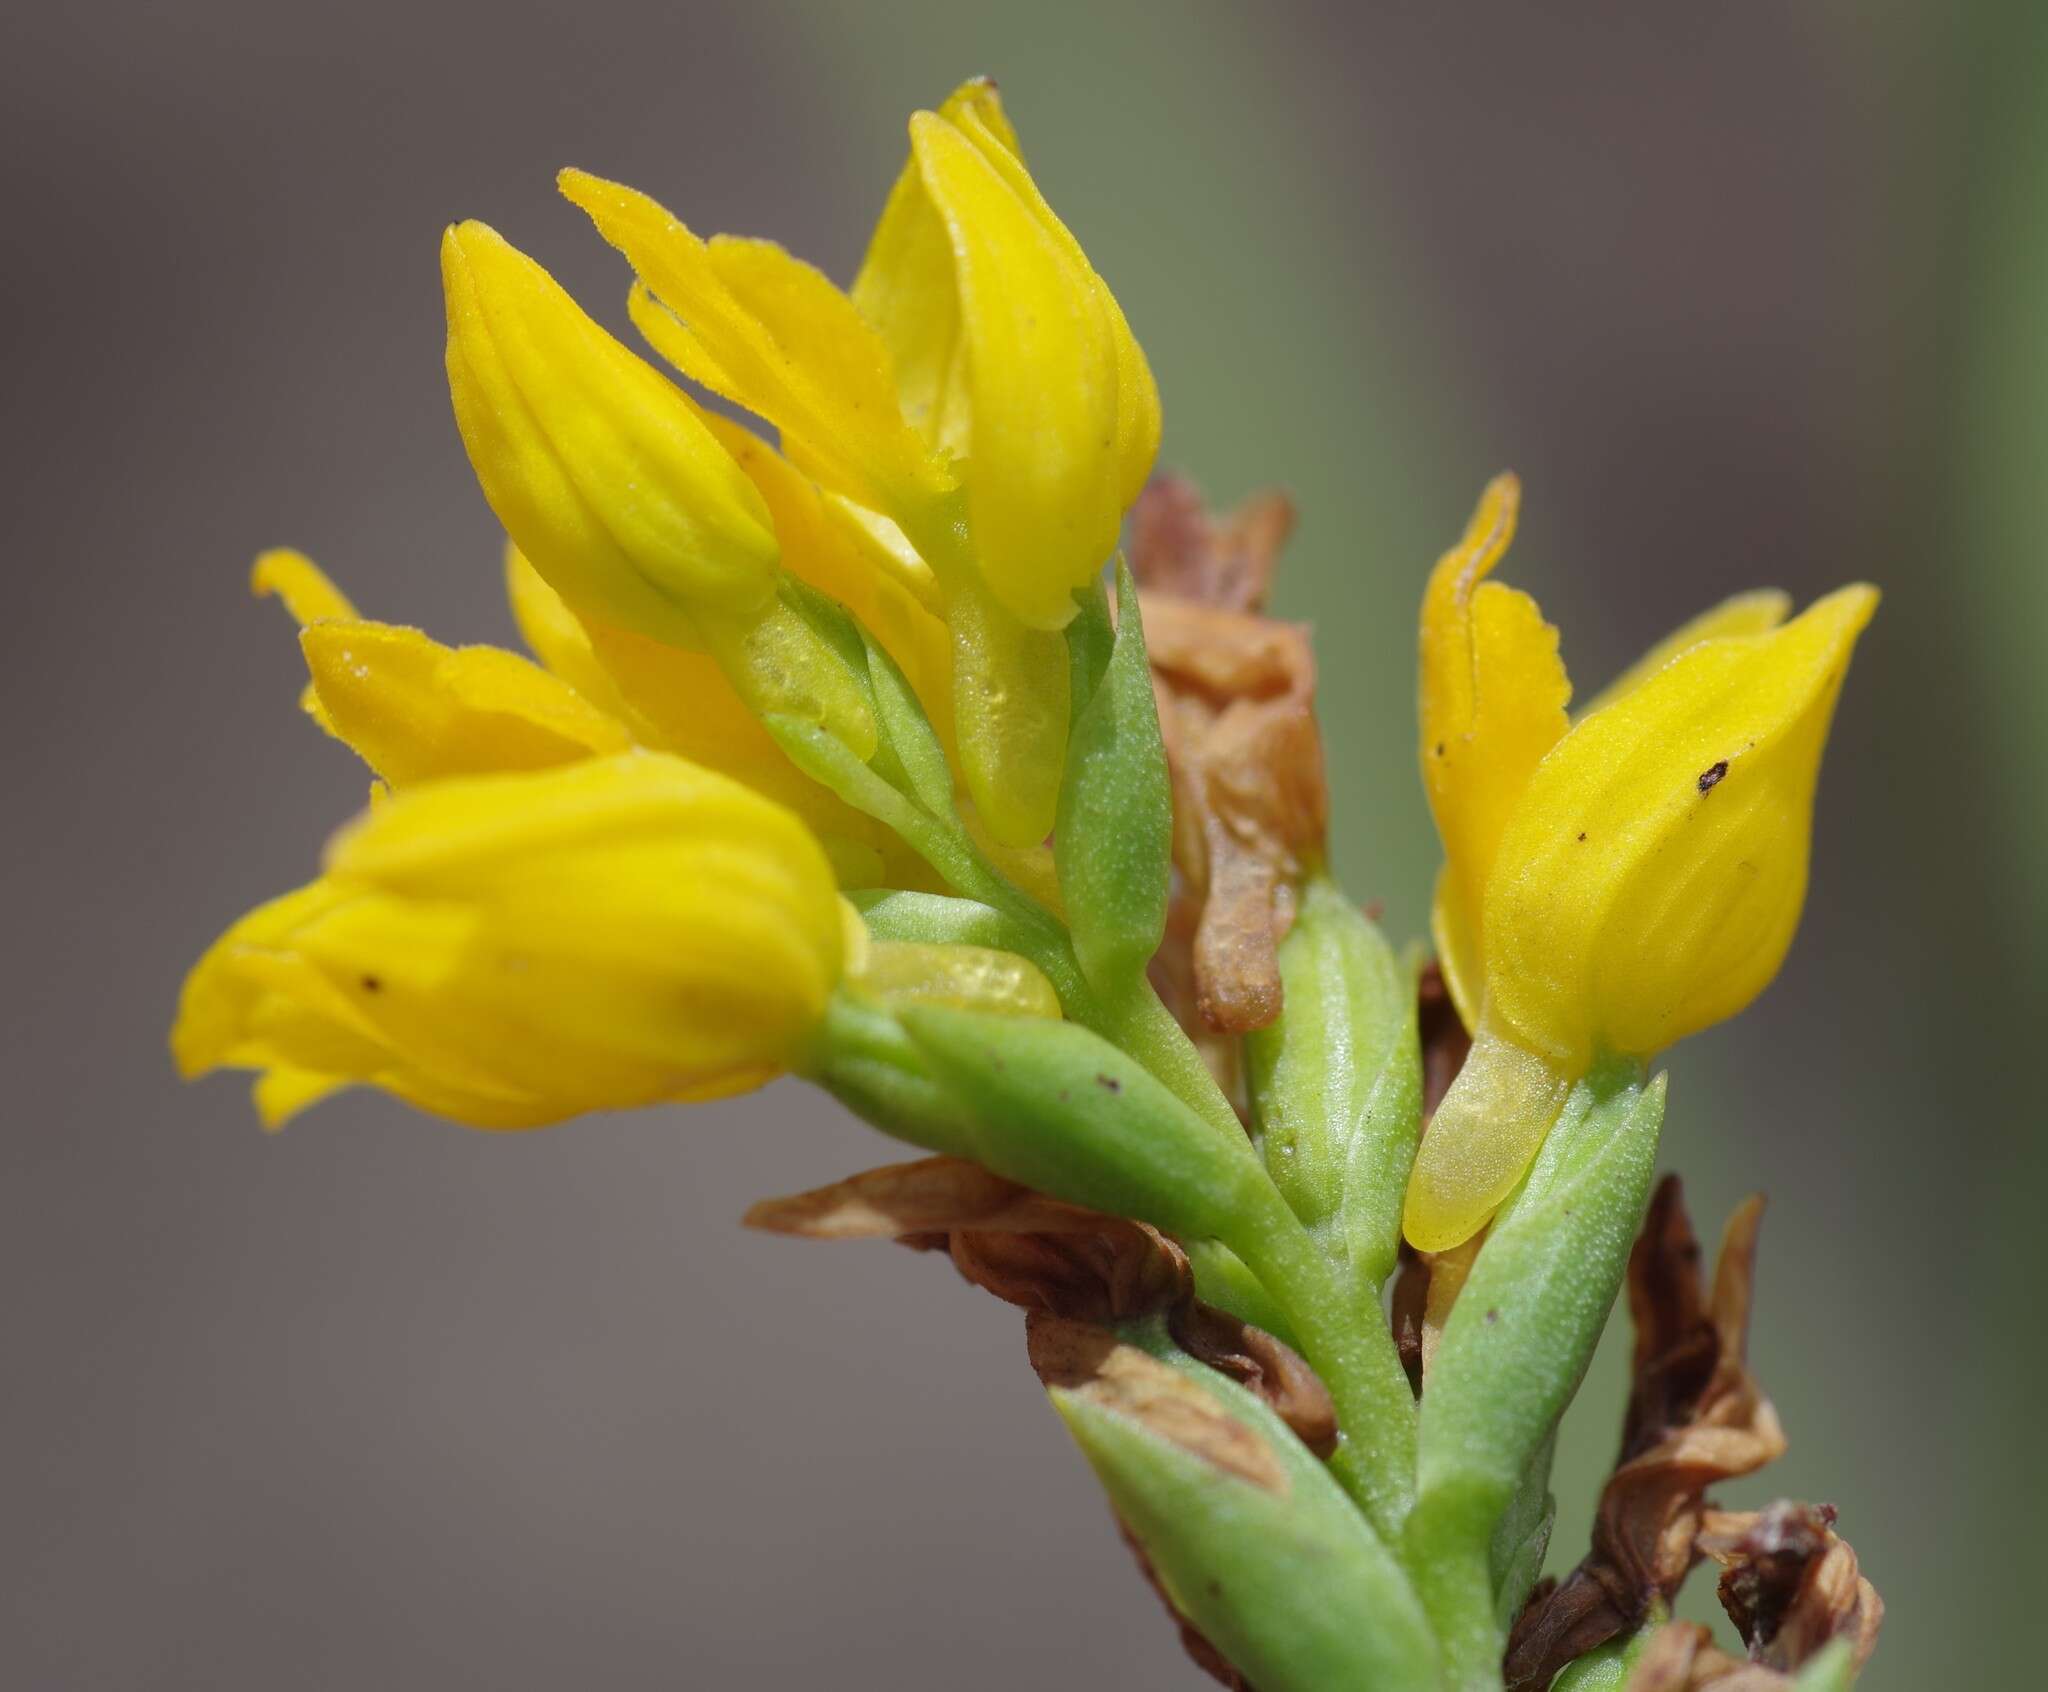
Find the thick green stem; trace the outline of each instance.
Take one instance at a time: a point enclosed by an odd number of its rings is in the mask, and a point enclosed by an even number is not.
[[[1277,1195],[1270,1214],[1251,1221],[1242,1238],[1228,1241],[1285,1311],[1305,1356],[1331,1394],[1341,1429],[1340,1447],[1330,1462],[1333,1471],[1390,1547],[1401,1545],[1403,1524],[1414,1501],[1417,1412],[1413,1394],[1388,1325],[1377,1303],[1362,1300]]]
[[[1441,1517],[1445,1509],[1457,1510],[1455,1501],[1425,1497],[1409,1521],[1401,1550],[1443,1652],[1447,1692],[1500,1692],[1504,1634],[1499,1624],[1486,1538],[1482,1532],[1446,1530]]]

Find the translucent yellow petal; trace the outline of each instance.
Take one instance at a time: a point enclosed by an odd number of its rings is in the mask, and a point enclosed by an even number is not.
[[[858,978],[865,989],[890,1002],[932,1003],[995,1014],[1057,1019],[1062,1014],[1058,996],[1048,978],[1026,959],[1014,953],[975,946],[890,942],[875,944]]]
[[[973,805],[995,840],[1006,847],[1042,846],[1054,825],[1071,707],[1068,656],[1064,636],[1024,625],[978,579],[962,580],[952,607],[954,720],[961,771]]]
[[[447,232],[441,254],[448,318],[448,370],[457,420],[487,499],[522,552],[570,604],[648,633],[688,641],[698,607],[736,614],[765,604],[773,594],[777,551],[769,517],[754,489],[679,390],[593,323],[541,268],[481,224],[468,223]]]
[[[1776,974],[1796,928],[1806,885],[1815,784],[1832,712],[1856,640],[1878,603],[1873,588],[1840,589],[1773,633],[1707,640],[1681,655],[1629,693],[1583,719],[1536,769],[1501,845],[1486,897],[1488,1016],[1515,1039],[1566,1067],[1581,1066],[1595,1047],[1644,1057],[1743,1008]]]
[[[1505,553],[1515,531],[1520,484],[1509,474],[1489,483],[1460,542],[1437,563],[1426,590],[1421,619],[1419,708],[1421,771],[1447,859],[1432,920],[1440,948],[1456,948],[1445,967],[1460,1012],[1469,1027],[1476,1026],[1478,1007],[1472,1000],[1488,942],[1484,926],[1484,891],[1499,843],[1533,769],[1568,729],[1569,683],[1559,656],[1557,635],[1528,594],[1485,580]]]
[[[259,597],[279,597],[289,614],[302,625],[324,619],[354,619],[357,614],[352,604],[319,567],[303,554],[291,549],[273,549],[260,554],[251,571],[251,590]]]
[[[835,487],[880,508],[924,503],[950,487],[950,478],[900,416],[888,378],[886,350],[849,302],[820,275],[766,242],[706,243],[646,195],[572,169],[558,177],[561,190],[627,258],[654,301],[671,313],[683,336],[666,332],[645,300],[635,310],[636,319],[665,356],[674,351],[679,368],[802,442],[810,459],[829,468]]]
[[[1576,1076],[1521,1047],[1482,1021],[1468,1057],[1433,1116],[1419,1146],[1405,1201],[1403,1228],[1408,1241],[1420,1251],[1445,1251],[1462,1245],[1482,1228],[1519,1182],[1567,1098]]]
[[[1763,589],[1740,593],[1696,616],[1655,645],[1578,712],[1583,717],[1634,690],[1678,656],[1707,639],[1765,633],[1781,625],[1791,608],[1791,596],[1778,589]]]
[[[921,180],[948,231],[971,391],[972,435],[967,484],[972,542],[988,587],[1021,623],[1047,630],[1061,629],[1074,613],[1073,592],[1095,576],[1113,549],[1121,516],[1121,466],[1117,458],[1119,385],[1114,325],[1093,277],[960,129],[931,113],[912,118],[912,144]]]
[[[515,654],[488,647],[448,649],[414,629],[369,622],[322,621],[307,626],[300,639],[326,724],[393,787],[451,775],[535,769],[625,750],[632,740],[618,719],[598,709],[567,683]]]
[[[734,688],[756,715],[788,717],[820,726],[865,762],[878,746],[878,731],[864,691],[838,652],[792,605],[779,601],[761,613],[733,620],[700,615],[698,627]]]

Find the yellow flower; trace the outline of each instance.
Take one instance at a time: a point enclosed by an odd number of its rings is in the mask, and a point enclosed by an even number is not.
[[[1432,922],[1447,981],[1475,1040],[1472,1053],[1425,1135],[1408,1194],[1405,1231],[1419,1249],[1443,1250],[1468,1240],[1515,1187],[1574,1082],[1606,1055],[1640,1060],[1744,1008],[1778,972],[1796,928],[1807,879],[1814,790],[1832,712],[1856,640],[1878,603],[1869,586],[1844,587],[1786,624],[1783,594],[1744,594],[1694,620],[1650,652],[1573,725],[1556,635],[1527,594],[1487,579],[1513,535],[1519,488],[1509,476],[1489,486],[1462,541],[1437,564],[1424,599],[1421,642],[1421,763],[1446,854]]]
[[[1152,375],[1117,303],[1030,179],[992,84],[977,81],[911,122],[911,158],[891,195],[851,297],[773,243],[722,236],[705,241],[644,194],[574,170],[560,184],[639,273],[631,313],[652,344],[690,379],[776,425],[789,463],[821,485],[835,520],[868,540],[868,566],[951,624],[955,730],[966,787],[996,838],[1013,847],[1041,842],[1052,825],[1067,725],[1066,652],[1057,635],[1114,547],[1122,514],[1143,483],[1159,443],[1159,407]]]
[[[847,961],[844,910],[823,852],[796,817],[726,778],[665,755],[634,751],[542,772],[433,781],[393,795],[334,840],[321,879],[260,908],[229,929],[188,977],[171,1043],[188,1078],[222,1066],[258,1069],[257,1106],[271,1126],[339,1087],[368,1082],[433,1112],[484,1127],[530,1127],[588,1111],[727,1095],[764,1083],[800,1056]]]
[[[516,654],[490,647],[450,649],[416,630],[362,619],[309,559],[281,550],[259,557],[251,582],[259,594],[276,592],[302,624],[300,643],[311,676],[305,706],[326,731],[350,745],[381,778],[394,787],[454,775],[540,769],[625,750],[633,743],[625,725],[563,681]]]

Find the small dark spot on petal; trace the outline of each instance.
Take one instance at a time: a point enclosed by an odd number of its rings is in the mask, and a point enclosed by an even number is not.
[[[381,991],[384,984],[378,975],[365,973],[361,978],[360,985],[364,991],[373,994]]]
[[[1581,831],[1576,836],[1577,842],[1585,842],[1587,839],[1587,832]]]
[[[1435,755],[1441,757],[1445,755],[1446,749],[1446,743],[1440,741],[1435,744]]]
[[[1700,775],[1697,781],[1698,791],[1702,794],[1708,793],[1727,775],[1729,767],[1727,759],[1718,761]]]

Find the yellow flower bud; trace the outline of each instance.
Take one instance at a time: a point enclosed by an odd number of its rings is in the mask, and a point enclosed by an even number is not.
[[[854,302],[885,339],[903,411],[938,451],[959,463],[966,491],[968,551],[988,591],[1020,622],[1043,631],[1061,629],[1073,614],[1073,592],[1092,580],[1113,548],[1121,516],[1148,476],[1160,436],[1159,402],[1151,372],[1116,300],[1031,180],[993,83],[975,80],[956,91],[937,112],[917,112],[910,121],[912,156],[894,188],[853,289]]]
[[[565,599],[616,622],[687,646],[697,644],[699,615],[741,620],[766,608],[775,594],[778,550],[770,514],[756,490],[689,401],[667,380],[591,321],[543,269],[482,224],[468,222],[447,231],[441,249],[448,324],[447,366],[456,419],[485,495],[513,540]]]
[[[1640,1060],[1743,1009],[1776,975],[1796,930],[1807,879],[1815,785],[1834,705],[1856,640],[1878,603],[1874,588],[1842,588],[1782,627],[1784,596],[1762,592],[1727,601],[1658,645],[1571,727],[1563,712],[1570,693],[1551,630],[1527,595],[1485,580],[1513,532],[1515,488],[1507,477],[1490,488],[1463,543],[1439,565],[1424,603],[1422,766],[1447,853],[1435,911],[1440,955],[1476,1044],[1425,1135],[1408,1192],[1405,1229],[1419,1249],[1443,1250],[1469,1239],[1515,1187],[1574,1082],[1604,1055]]]
[[[538,1125],[582,1112],[725,1095],[764,1083],[801,1054],[843,969],[846,939],[831,869],[817,842],[790,813],[729,780],[666,755],[634,752],[544,772],[433,782],[394,795],[335,839],[321,881],[262,908],[228,931],[188,978],[172,1047],[187,1076],[223,1065],[264,1070],[258,1101],[272,1119],[343,1084],[376,1084],[429,1110],[486,1127]]]
[[[1057,993],[1049,979],[1025,957],[1004,950],[971,945],[896,941],[869,944],[857,968],[848,971],[863,989],[893,1004],[937,1004],[995,1014],[1057,1019],[1063,1015]]]

